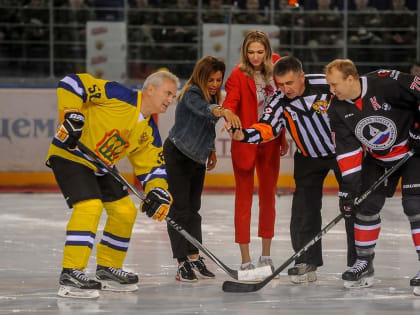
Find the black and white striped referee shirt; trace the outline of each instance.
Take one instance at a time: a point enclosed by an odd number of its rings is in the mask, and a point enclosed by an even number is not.
[[[335,150],[332,139],[330,126],[327,111],[331,97],[329,90],[329,86],[323,74],[307,74],[305,77],[305,90],[303,94],[293,99],[289,99],[279,90],[265,107],[264,113],[259,122],[250,126],[250,128],[244,130],[245,137],[244,141],[250,143],[256,144],[270,141],[279,135],[282,128],[286,128],[295,142],[299,151],[305,156],[316,158],[323,158],[335,156]]]

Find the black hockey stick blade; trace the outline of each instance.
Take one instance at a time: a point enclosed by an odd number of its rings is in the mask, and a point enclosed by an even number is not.
[[[311,240],[301,249],[293,255],[285,262],[279,267],[269,276],[262,281],[257,283],[246,283],[230,281],[225,281],[222,287],[223,291],[228,292],[235,292],[239,293],[248,292],[254,292],[259,290],[263,287],[269,282],[273,279],[291,263],[296,259],[302,255],[305,251],[319,240],[325,234],[343,218],[342,213],[335,218],[326,226]]]
[[[254,292],[259,290],[262,288],[273,279],[291,263],[296,259],[302,255],[306,250],[314,244],[343,218],[342,213],[335,218],[326,226],[311,240],[301,249],[293,255],[285,262],[273,272],[273,274],[269,276],[262,281],[257,283],[245,283],[229,281],[225,281],[222,287],[223,291],[228,292],[234,292],[238,293],[249,292]],[[379,186],[392,174],[404,164],[414,153],[413,151],[409,151],[400,161],[391,168],[386,171],[376,182],[372,184],[370,188],[363,193],[355,202],[356,205],[360,204],[364,200]]]
[[[192,236],[173,220],[170,217],[166,216],[165,221],[179,233],[183,236],[192,244],[200,250],[223,270],[227,274],[234,279],[238,280],[238,271],[230,268],[217,258],[210,250],[205,247],[196,239]],[[123,185],[129,188],[139,199],[143,200],[147,197],[144,193],[139,191],[132,185],[121,175],[116,167],[112,167],[107,164],[85,145],[81,142],[77,140],[77,144],[80,150],[84,153],[91,159],[107,170],[113,177]]]

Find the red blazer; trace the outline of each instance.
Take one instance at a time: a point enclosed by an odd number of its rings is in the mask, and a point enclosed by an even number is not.
[[[225,89],[227,94],[222,107],[226,107],[240,117],[243,128],[247,128],[258,121],[257,97],[255,83],[254,79],[245,75],[239,68],[237,64],[234,68],[231,74],[225,84]],[[244,143],[236,141],[232,141],[231,146],[232,160],[234,164],[243,169],[250,169],[254,164],[257,149],[257,145]],[[284,129],[280,136],[282,144],[286,142]],[[273,63],[280,59],[280,55],[273,54],[272,59]]]

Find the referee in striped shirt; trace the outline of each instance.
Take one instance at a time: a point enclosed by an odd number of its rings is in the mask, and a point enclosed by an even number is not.
[[[280,89],[265,107],[263,115],[259,122],[246,129],[238,130],[232,129],[228,131],[234,140],[256,144],[269,141],[278,136],[282,128],[286,128],[296,144],[297,148],[294,157],[294,177],[296,188],[293,196],[290,229],[291,238],[293,249],[297,252],[321,230],[322,222],[321,214],[323,182],[330,170],[334,171],[337,181],[341,183],[341,175],[335,157],[335,150],[330,129],[327,111],[332,95],[329,90],[329,86],[323,74],[311,74],[305,75],[302,68],[302,63],[296,58],[292,56],[281,57],[274,67],[274,77]],[[321,239],[295,261],[295,266],[289,269],[288,272],[291,282],[296,283],[316,281],[316,268],[323,265]],[[352,266],[356,259],[354,244],[353,219],[347,219],[346,223],[347,241],[347,266]]]

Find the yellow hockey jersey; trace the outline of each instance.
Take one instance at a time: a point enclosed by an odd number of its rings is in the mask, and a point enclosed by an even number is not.
[[[57,90],[59,115],[60,121],[63,121],[65,112],[77,110],[85,115],[85,122],[80,140],[93,151],[105,162],[109,165],[115,165],[118,161],[127,156],[146,193],[151,189],[158,186],[167,189],[166,170],[163,158],[161,138],[155,122],[152,117],[144,118],[140,111],[141,105],[141,92],[131,90],[116,82],[97,79],[88,74],[76,74],[66,76],[59,82]],[[54,138],[49,148],[47,163],[51,156],[57,156],[83,164],[99,173],[106,173],[106,170],[88,159],[79,149],[73,151],[68,149],[62,142]]]

